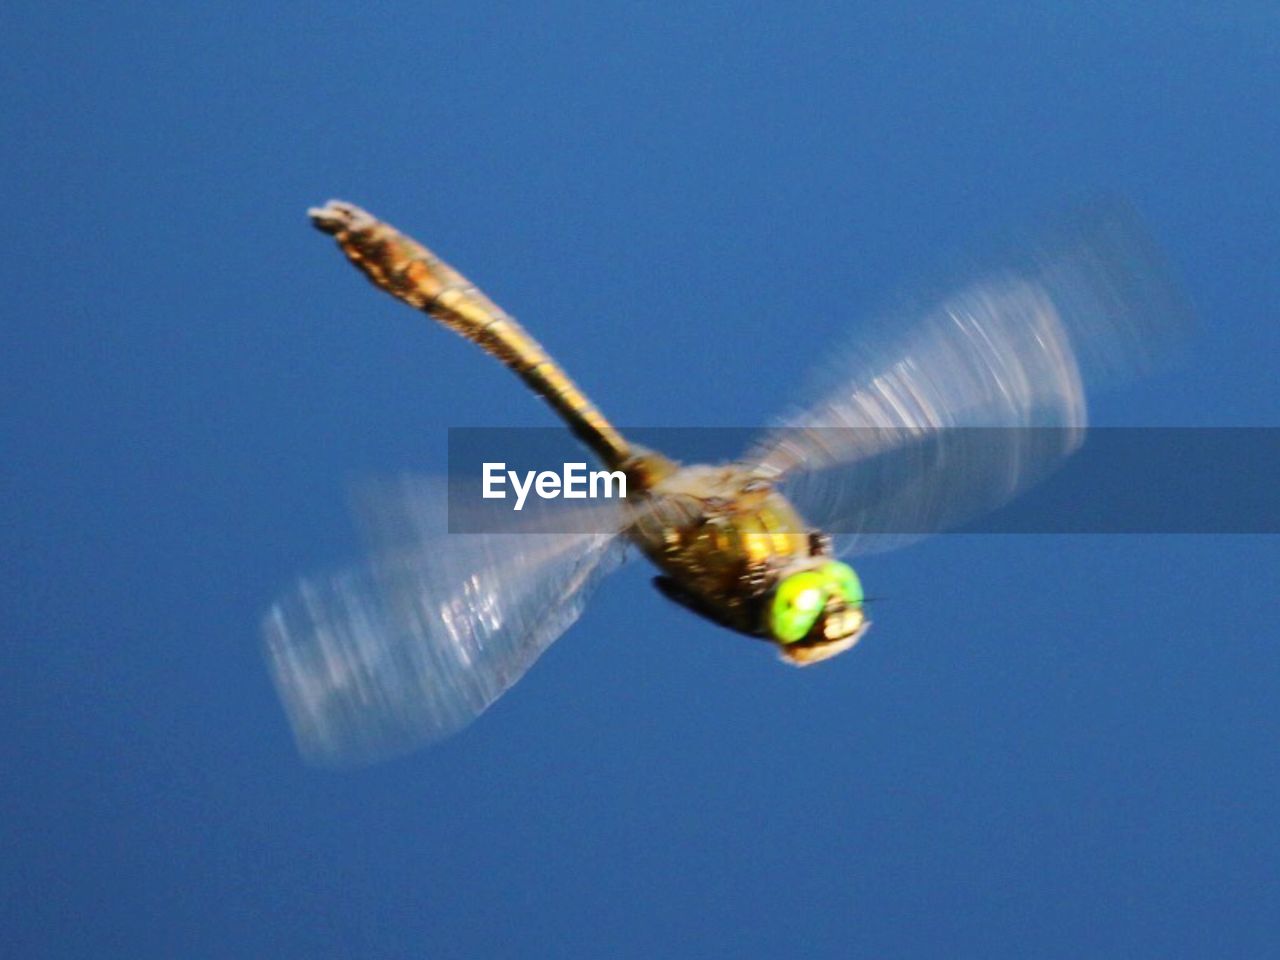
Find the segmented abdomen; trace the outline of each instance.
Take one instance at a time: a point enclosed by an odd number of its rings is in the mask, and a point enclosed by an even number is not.
[[[428,315],[476,344],[510,368],[561,416],[574,434],[596,453],[610,469],[620,467],[632,454],[626,441],[530,334],[467,279],[424,246],[353,204],[332,200],[324,207],[308,211],[317,228],[334,236],[344,253],[377,287]]]

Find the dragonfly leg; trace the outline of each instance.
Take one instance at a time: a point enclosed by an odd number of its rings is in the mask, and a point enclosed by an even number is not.
[[[758,598],[767,592],[776,579],[775,573],[767,562],[759,562],[749,564],[743,574],[742,583],[747,594],[753,598]]]
[[[808,532],[810,557],[824,557],[833,555],[833,541],[831,535],[827,532],[815,529]]]

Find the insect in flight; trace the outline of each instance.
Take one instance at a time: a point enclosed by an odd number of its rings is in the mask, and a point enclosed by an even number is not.
[[[785,662],[813,664],[852,648],[870,627],[861,581],[846,558],[902,543],[993,509],[1042,476],[1080,444],[1087,421],[1085,384],[1136,371],[1162,338],[1174,297],[1129,217],[1109,214],[1062,235],[1035,255],[1001,261],[894,323],[883,338],[862,338],[828,358],[829,373],[812,395],[731,464],[684,465],[629,441],[583,394],[533,337],[472,284],[422,245],[352,204],[333,200],[309,216],[375,285],[473,342],[515,372],[606,468],[626,475],[628,496],[602,529],[597,516],[575,532],[443,533],[441,487],[411,480],[385,490],[372,508],[380,542],[371,561],[338,574],[305,580],[267,613],[264,628],[268,660],[300,748],[310,760],[331,766],[370,762],[450,734],[474,719],[520,678],[544,650],[579,617],[592,590],[633,546],[660,570],[655,582],[664,595],[710,621],[772,644]],[[997,428],[978,446],[958,441],[967,427]]]

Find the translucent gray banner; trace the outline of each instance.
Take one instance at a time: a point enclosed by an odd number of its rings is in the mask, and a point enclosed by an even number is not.
[[[914,436],[897,431],[830,428],[770,432],[745,428],[636,428],[622,431],[634,442],[683,464],[740,464],[789,498],[809,525],[836,534],[915,537],[942,532],[1026,534],[1272,534],[1280,532],[1280,428],[1097,428],[1089,430],[956,428]],[[623,501],[617,479],[591,476],[604,469],[563,430],[556,428],[456,428],[449,431],[448,519],[450,532],[614,532],[626,522],[626,506],[642,507],[647,499],[633,475]]]

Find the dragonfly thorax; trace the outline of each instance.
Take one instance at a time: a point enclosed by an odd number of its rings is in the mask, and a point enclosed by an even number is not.
[[[789,663],[817,662],[853,645],[867,626],[861,612],[861,588],[853,571],[830,556],[830,539],[812,530],[784,495],[756,473],[737,464],[677,466],[649,488],[646,507],[631,533],[632,538],[665,574],[658,584],[665,594],[698,613],[733,630],[774,642]]]

